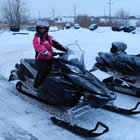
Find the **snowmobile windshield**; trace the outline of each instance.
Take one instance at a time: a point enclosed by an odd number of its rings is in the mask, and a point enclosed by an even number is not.
[[[66,61],[67,61],[73,65],[77,66],[78,67],[83,70],[84,68],[85,70],[84,57],[84,51],[80,48],[79,44],[75,43],[71,43],[73,44],[66,45],[68,46],[68,50],[66,54],[62,57],[60,58],[62,59]]]

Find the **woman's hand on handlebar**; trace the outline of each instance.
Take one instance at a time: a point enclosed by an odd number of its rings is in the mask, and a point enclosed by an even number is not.
[[[52,53],[48,52],[47,55],[48,56],[52,56]]]
[[[43,54],[47,56],[52,56],[52,53],[47,51]]]
[[[61,56],[65,54],[66,53],[56,52],[52,52],[52,53],[47,51],[43,53],[45,54],[43,55],[48,56],[57,56],[57,55]]]

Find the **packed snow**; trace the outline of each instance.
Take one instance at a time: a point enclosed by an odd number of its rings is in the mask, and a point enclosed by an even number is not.
[[[54,125],[49,118],[53,115],[41,108],[38,102],[28,97],[22,95],[17,91],[15,87],[15,83],[8,82],[9,75],[11,70],[14,69],[15,64],[19,62],[21,58],[34,58],[35,52],[32,44],[32,40],[35,32],[31,32],[23,30],[17,34],[7,31],[0,32],[0,37],[1,43],[0,50],[0,96],[0,106],[1,110],[0,119],[0,140],[40,140],[54,140],[58,139],[65,140],[72,140],[70,139],[79,140],[91,139],[93,138],[85,138],[78,136],[59,127]],[[113,32],[111,28],[105,27],[99,27],[97,30],[93,31],[86,29],[81,28],[77,30],[74,29],[62,30],[50,33],[55,39],[65,46],[72,43],[78,43],[84,52],[86,68],[90,70],[94,64],[98,52],[109,52],[111,47],[111,43],[119,41],[126,43],[128,48],[126,50],[128,54],[136,54],[140,53],[139,40],[140,36],[139,31],[135,34],[120,32]],[[96,109],[89,112],[76,119],[76,124],[88,129],[94,128],[97,121],[103,122],[110,127],[110,131],[109,132],[101,136],[93,139],[99,140],[139,140],[140,135],[139,133],[140,127],[139,123],[140,119],[140,115],[132,116],[127,116],[121,115],[100,109]],[[140,99],[135,97],[124,95],[117,93],[117,99],[115,102],[116,105],[127,108],[133,108]],[[99,71],[92,73],[97,76],[101,80],[109,75]],[[44,108],[48,106],[43,105]]]

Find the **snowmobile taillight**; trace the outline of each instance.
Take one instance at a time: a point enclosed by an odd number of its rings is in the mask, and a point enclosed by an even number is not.
[[[86,92],[83,94],[85,95],[83,96],[88,98],[91,94],[87,92]]]
[[[11,70],[11,73],[16,72],[16,70]]]

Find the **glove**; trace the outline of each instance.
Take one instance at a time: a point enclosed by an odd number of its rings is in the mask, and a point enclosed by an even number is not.
[[[48,53],[48,51],[46,51],[45,50],[44,55],[47,55]]]
[[[64,46],[63,47],[65,52],[67,53],[68,49],[68,47]]]
[[[46,41],[45,40],[44,44],[48,44],[50,42]]]
[[[51,53],[47,51],[45,51],[44,54],[46,56],[52,56],[52,53]]]
[[[65,50],[66,54],[68,51],[66,48]]]

